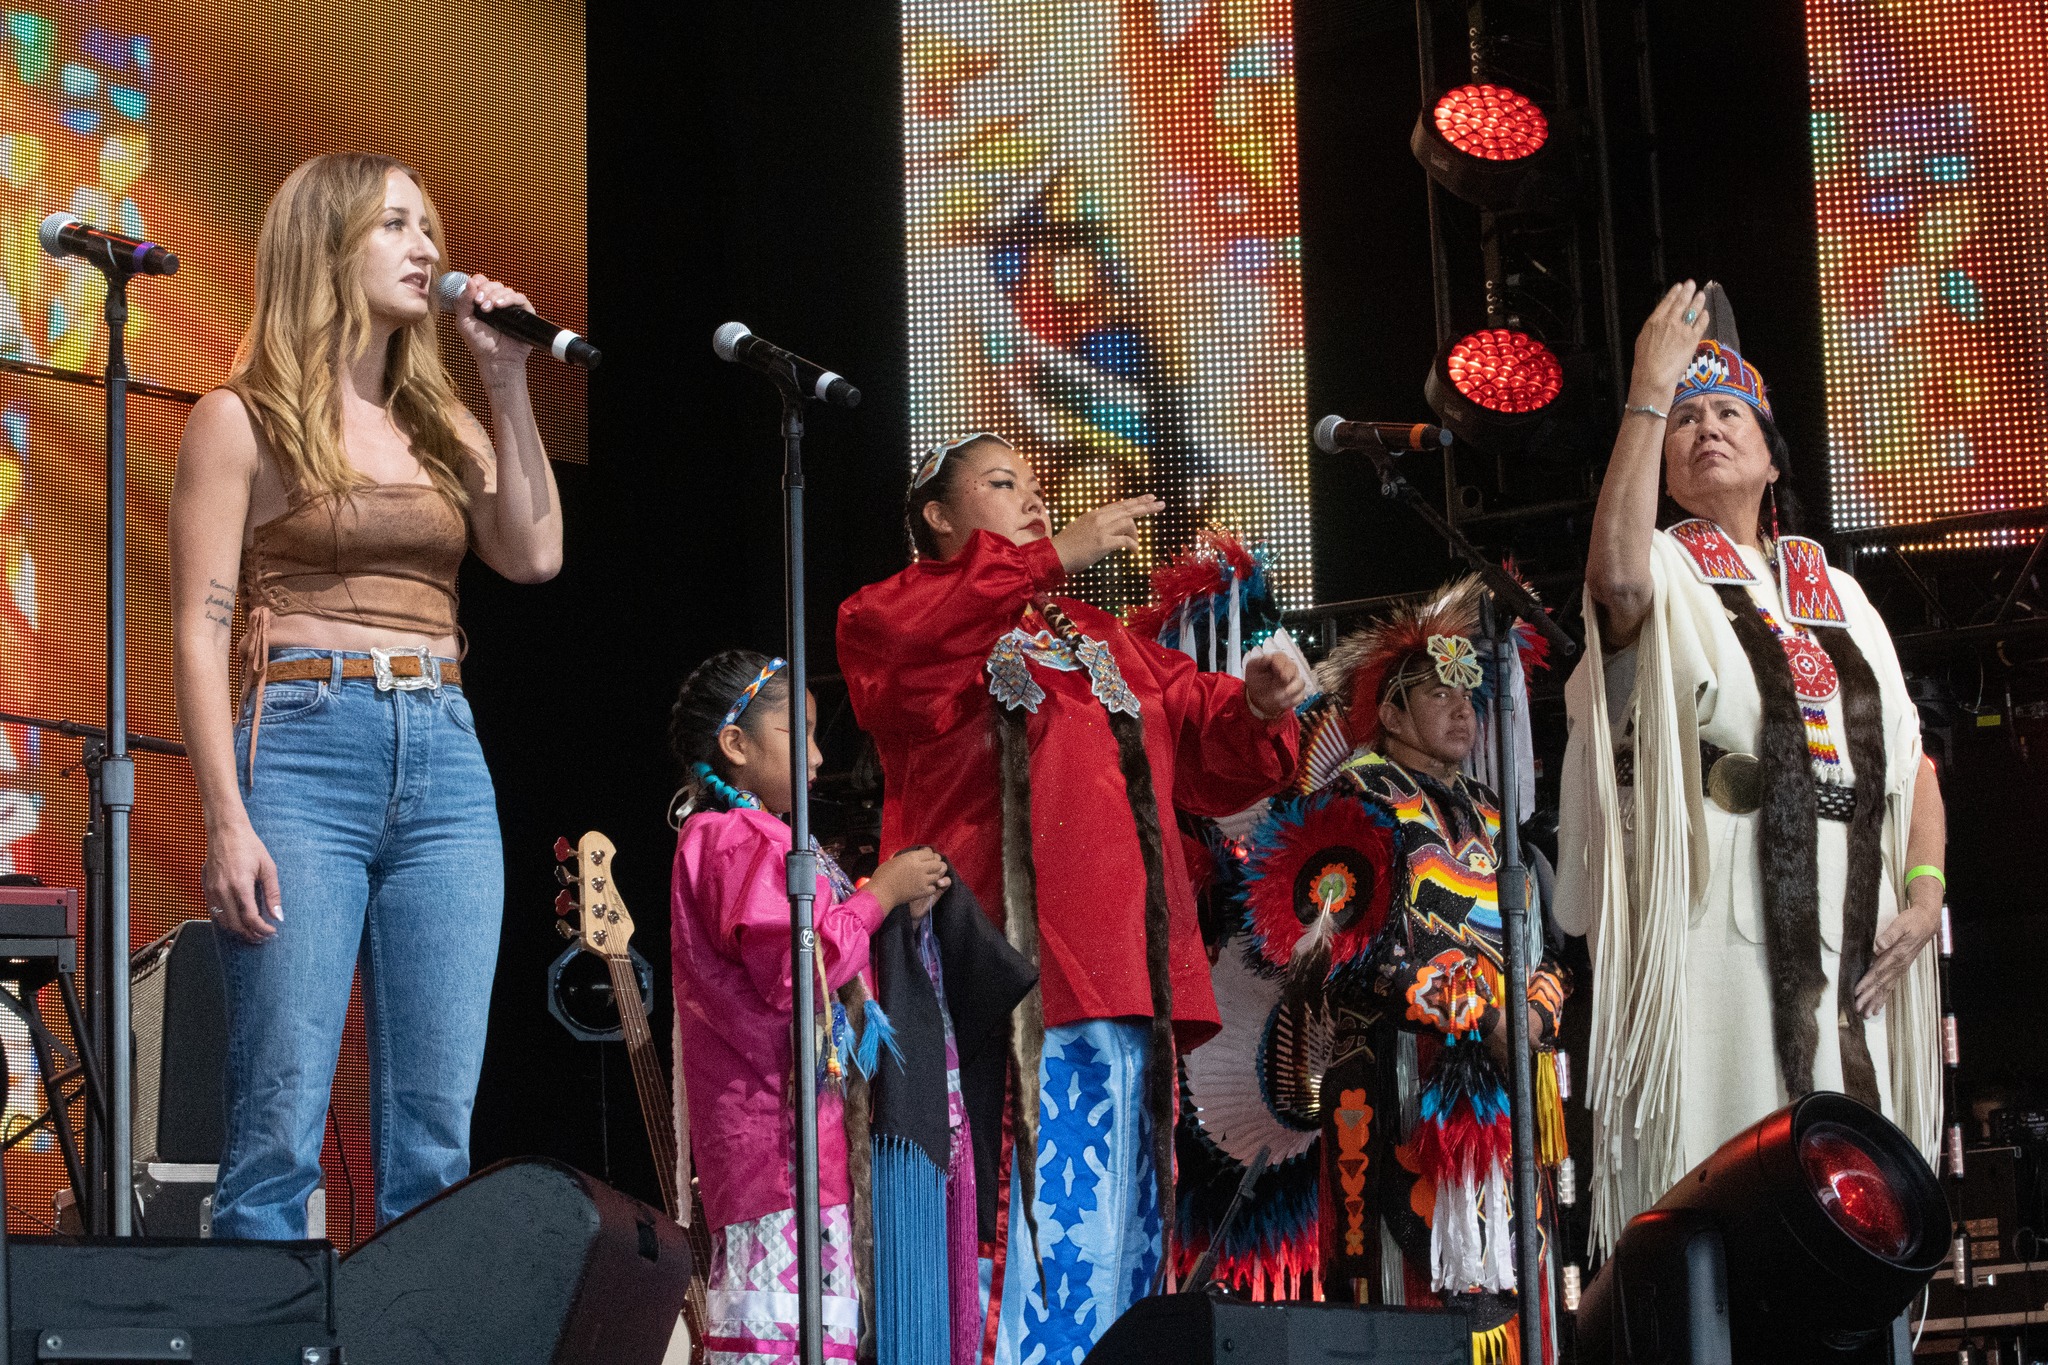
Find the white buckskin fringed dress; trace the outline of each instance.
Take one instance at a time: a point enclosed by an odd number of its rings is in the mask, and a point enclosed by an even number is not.
[[[1592,1178],[1594,1243],[1610,1249],[1626,1223],[1734,1134],[1811,1089],[1841,1090],[1880,1108],[1933,1160],[1942,1106],[1933,944],[1921,952],[1880,1014],[1866,1023],[1849,1004],[1850,989],[1872,958],[1871,937],[1902,910],[1908,824],[1921,753],[1919,720],[1886,628],[1853,579],[1828,567],[1817,543],[1789,536],[1760,550],[1736,544],[1709,521],[1693,520],[1656,533],[1651,558],[1655,602],[1634,644],[1605,652],[1595,602],[1586,598],[1588,649],[1567,688],[1570,733],[1563,776],[1557,920],[1569,932],[1589,934],[1594,968],[1588,1099],[1597,1123]],[[1773,714],[1779,766],[1771,766]]]

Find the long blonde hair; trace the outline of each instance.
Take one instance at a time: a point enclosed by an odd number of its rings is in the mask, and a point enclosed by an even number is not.
[[[348,463],[343,444],[338,372],[369,346],[371,322],[360,274],[366,241],[384,210],[387,175],[396,170],[420,185],[428,228],[436,244],[446,249],[438,213],[417,173],[391,157],[348,152],[307,159],[288,176],[267,205],[258,246],[253,314],[227,384],[247,405],[274,452],[290,496],[345,495],[372,482]],[[461,472],[471,455],[457,434],[453,416],[462,406],[439,354],[436,321],[432,311],[389,337],[383,398],[436,489],[458,506],[467,505]]]

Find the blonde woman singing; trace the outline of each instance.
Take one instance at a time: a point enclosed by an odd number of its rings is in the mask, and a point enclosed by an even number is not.
[[[546,581],[562,563],[562,515],[525,379],[529,349],[459,310],[458,326],[490,393],[489,432],[459,402],[438,353],[432,291],[443,254],[441,222],[417,175],[388,157],[346,153],[307,160],[270,200],[258,248],[254,313],[228,383],[196,404],[184,432],[170,514],[177,699],[207,824],[204,890],[221,948],[228,1000],[227,1122],[213,1222],[217,1236],[282,1240],[306,1236],[306,1201],[319,1182],[322,1135],[353,972],[360,966],[367,1004],[377,1221],[380,1226],[467,1175],[470,1114],[482,1056],[502,901],[501,845],[494,796],[458,668],[457,571],[468,549],[515,582]],[[230,631],[238,592],[249,616],[241,650],[239,718],[230,709]],[[473,275],[466,297],[476,311],[527,303],[515,290]]]

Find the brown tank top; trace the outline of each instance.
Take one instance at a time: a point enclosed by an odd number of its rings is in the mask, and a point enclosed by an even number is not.
[[[462,510],[430,486],[375,484],[345,496],[325,495],[299,501],[283,514],[255,528],[243,558],[242,591],[249,623],[243,642],[244,686],[260,679],[268,657],[270,626],[277,615],[309,615],[437,638],[457,633],[457,574],[468,547],[468,525]]]

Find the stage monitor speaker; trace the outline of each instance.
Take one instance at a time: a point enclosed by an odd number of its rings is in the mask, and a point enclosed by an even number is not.
[[[226,1043],[224,989],[213,924],[205,918],[183,922],[163,937],[132,955],[130,966],[136,1084],[132,1146],[136,1162],[212,1166],[219,1161],[224,1138],[223,1089]]]
[[[1469,1316],[1460,1310],[1432,1310],[1308,1303],[1252,1304],[1202,1293],[1153,1296],[1139,1301],[1109,1328],[1083,1365],[1420,1365],[1468,1365],[1473,1351]]]
[[[529,1158],[492,1165],[389,1225],[342,1261],[338,1281],[341,1326],[349,1365],[660,1365],[682,1310],[692,1267],[684,1231],[665,1214],[559,1162]]]
[[[189,1361],[201,1365],[333,1365],[341,1360],[336,1329],[336,1273],[333,1249],[325,1242],[254,1243],[149,1238],[84,1240],[15,1236],[8,1239],[9,1346],[13,1361]]]

